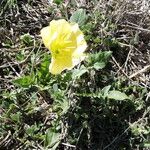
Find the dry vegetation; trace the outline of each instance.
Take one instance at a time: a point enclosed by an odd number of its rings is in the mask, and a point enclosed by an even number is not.
[[[54,4],[46,0],[2,0],[0,3],[0,149],[4,150],[39,149],[48,149],[52,148],[69,150],[73,149],[88,150],[118,150],[141,149],[146,150],[150,149],[150,128],[149,124],[150,110],[150,3],[146,0],[92,0],[65,0],[67,1],[56,0]],[[93,62],[88,60],[81,65],[69,72],[65,71],[62,75],[54,76],[48,73],[48,67],[50,60],[50,55],[48,51],[44,46],[39,35],[41,28],[49,24],[50,20],[62,18],[69,19],[72,14],[80,8],[84,9],[88,18],[85,23],[81,28],[85,34],[88,45],[87,53],[91,54],[92,60],[97,61],[96,56],[100,53],[100,62],[104,63],[105,68],[92,68]],[[125,94],[130,98],[121,100],[121,95],[113,97],[105,96],[112,90],[117,90]],[[113,52],[108,62],[108,57],[110,51]]]

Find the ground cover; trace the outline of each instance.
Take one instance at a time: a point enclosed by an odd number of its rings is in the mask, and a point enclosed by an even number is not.
[[[0,149],[8,150],[13,149],[59,149],[104,150],[143,149],[148,150],[150,147],[150,127],[149,122],[150,100],[150,20],[149,2],[140,0],[135,1],[127,0],[113,0],[109,1],[101,0],[86,1],[76,0],[65,1],[59,0],[52,1],[40,0],[30,0],[26,1],[22,0],[2,0],[0,7]],[[46,49],[40,36],[40,30],[44,27],[48,25],[50,21],[61,18],[78,23],[85,36],[88,47],[86,53],[90,56],[70,71],[66,70],[58,75],[52,75],[48,70],[51,59],[50,51]]]

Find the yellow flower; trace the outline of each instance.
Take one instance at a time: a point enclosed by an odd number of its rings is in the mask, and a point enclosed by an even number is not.
[[[50,50],[52,57],[51,63],[49,67],[49,71],[53,74],[60,74],[63,70],[68,69],[70,70],[71,69],[76,65],[80,63],[85,57],[85,56],[84,52],[87,46],[85,39],[84,41],[84,36],[80,29],[79,28],[78,24],[74,23],[69,23],[65,20],[63,19],[59,19],[61,20],[54,20],[50,22],[50,25],[42,29],[41,32],[42,39],[44,43],[45,46]]]

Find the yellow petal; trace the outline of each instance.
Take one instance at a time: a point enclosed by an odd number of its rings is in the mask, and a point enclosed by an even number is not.
[[[41,34],[44,45],[48,48],[49,46],[49,42],[51,38],[50,29],[48,25],[47,27],[46,27],[41,30]]]
[[[72,25],[72,29],[75,34],[77,41],[77,46],[76,53],[82,53],[86,50],[87,46],[87,44],[84,38],[84,34],[82,32],[79,28],[78,24],[74,23]]]
[[[71,49],[75,49],[77,46],[76,35],[75,35],[73,31],[72,33],[72,28],[70,27],[72,27],[66,20],[62,19],[56,21],[55,20],[50,23],[50,27],[53,28],[51,29],[57,31],[58,35],[54,42],[51,44],[51,48],[52,50],[57,49],[66,49],[64,50]]]
[[[53,74],[58,74],[62,72],[63,70],[67,69],[71,69],[73,67],[72,58],[71,54],[67,53],[69,54],[66,53],[66,54],[60,56],[54,57],[52,57],[52,59],[51,63],[49,67],[49,71]]]
[[[61,20],[55,20],[51,21],[49,26],[42,29],[41,31],[41,35],[44,43],[47,48],[51,51],[52,59],[49,69],[49,71],[53,74],[58,74],[62,72],[63,70],[68,69],[72,69],[72,68],[83,60],[84,60],[86,56],[85,56],[84,52],[87,46],[86,42],[84,39],[84,35],[80,29],[79,28],[78,24],[74,23],[70,23],[63,19],[59,19]]]
[[[77,40],[77,47],[73,54],[73,64],[74,66],[78,64],[85,59],[86,55],[83,53],[86,49],[87,48],[87,44],[84,38],[84,34],[82,32],[79,28],[78,24],[74,23],[73,25],[72,23],[72,29],[76,36]]]

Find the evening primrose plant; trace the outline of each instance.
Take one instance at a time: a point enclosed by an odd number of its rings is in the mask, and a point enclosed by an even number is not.
[[[115,37],[121,34],[115,21],[116,30],[110,20],[116,21],[111,13],[107,15],[106,10],[102,11],[95,1],[88,2],[85,7],[74,4],[80,1],[68,1],[67,7],[61,0],[57,0],[57,5],[43,5],[42,1],[36,1],[30,0],[30,2],[22,1],[18,1],[18,5],[14,11],[13,8],[4,15],[1,21],[3,25],[11,34],[7,34],[1,33],[4,44],[0,45],[2,49],[0,53],[0,87],[0,121],[1,125],[0,130],[0,149],[38,149],[42,150],[81,149],[92,149],[96,150],[101,149],[143,149],[149,145],[149,131],[148,114],[149,112],[148,107],[149,101],[148,89],[144,88],[125,78],[117,69],[118,68],[110,58],[114,56],[118,63],[116,55],[123,59],[127,56],[122,57],[122,51],[126,52],[124,47],[119,46],[119,40]],[[39,29],[48,18],[55,18],[49,24],[41,30],[41,37],[39,37]],[[12,12],[20,12],[15,21]],[[7,24],[8,21],[13,22],[12,31]],[[87,47],[88,42],[88,58],[85,52]],[[27,13],[32,13],[33,17],[28,16]],[[60,15],[56,16],[57,10]],[[131,43],[125,42],[126,45]],[[24,24],[27,20],[28,24]],[[61,17],[66,19],[59,19]],[[45,46],[48,50],[45,50]]]
[[[80,29],[77,23],[70,23],[63,19],[59,19],[61,20],[53,20],[51,21],[49,26],[46,27],[41,30],[41,36],[45,46],[50,50],[52,56],[51,63],[49,67],[49,71],[53,74],[60,74],[63,70],[67,69],[69,70],[71,69],[85,59],[86,55],[84,53],[87,47],[87,44],[84,38],[84,35]]]

